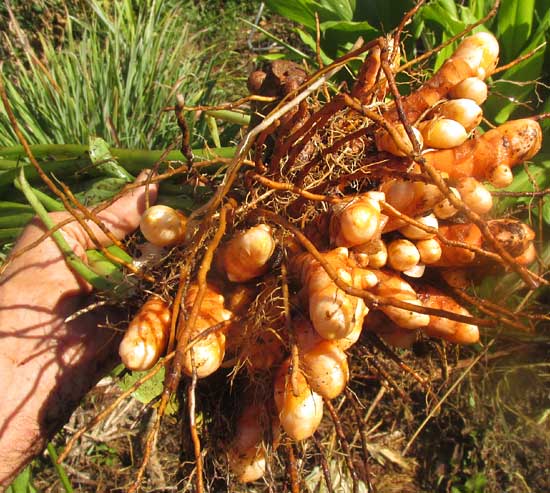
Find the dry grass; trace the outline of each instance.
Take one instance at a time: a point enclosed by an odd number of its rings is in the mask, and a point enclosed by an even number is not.
[[[495,349],[471,371],[441,409],[428,423],[406,456],[401,453],[406,443],[438,401],[464,371],[474,354],[471,350],[458,351],[453,347],[429,340],[419,341],[412,350],[399,350],[399,358],[430,383],[424,388],[414,376],[402,370],[391,357],[385,356],[369,336],[354,347],[351,367],[353,372],[349,392],[334,402],[350,449],[352,462],[363,492],[368,477],[378,493],[449,491],[479,474],[488,482],[483,492],[542,492],[549,488],[547,466],[550,456],[550,435],[548,425],[550,418],[548,344],[508,345]],[[123,491],[133,479],[141,456],[144,439],[155,410],[130,397],[122,402],[108,419],[86,434],[64,464],[76,491],[86,492]],[[286,454],[283,447],[271,455],[269,480],[242,487],[228,476],[224,448],[239,406],[239,387],[243,382],[237,378],[232,388],[227,385],[229,374],[225,371],[200,384],[197,390],[198,416],[206,461],[207,491],[257,492],[280,491],[287,485]],[[193,491],[194,458],[183,411],[164,420],[142,491]],[[353,492],[348,466],[331,418],[327,414],[315,439],[295,447],[303,491],[327,492],[322,462],[326,462],[334,492]],[[121,390],[109,377],[93,391],[67,424],[57,443],[62,446],[61,437],[70,435],[113,401]],[[58,481],[53,470],[46,467],[35,476],[35,484],[39,491],[58,491]],[[369,456],[365,459],[362,438]]]

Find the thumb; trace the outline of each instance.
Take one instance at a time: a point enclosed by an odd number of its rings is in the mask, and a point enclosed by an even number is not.
[[[123,191],[121,196],[106,208],[96,215],[103,225],[118,239],[122,239],[136,229],[146,208],[146,188],[145,183],[151,170],[143,170],[133,184],[143,183],[143,185]],[[95,245],[81,225],[75,221],[62,228],[65,233],[73,238],[84,250],[94,248]],[[86,221],[86,223],[100,243],[105,247],[113,243],[93,221]],[[158,184],[150,183],[148,188],[149,204],[155,204],[158,193]]]

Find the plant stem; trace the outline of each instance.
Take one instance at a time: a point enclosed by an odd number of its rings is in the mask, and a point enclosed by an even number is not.
[[[92,164],[87,152],[88,146],[82,145],[53,144],[51,145],[31,145],[31,149],[36,158],[41,161],[42,170],[47,173],[55,172],[57,177],[62,177],[71,174],[76,171],[90,168]],[[138,174],[142,169],[152,167],[161,157],[164,151],[158,150],[117,149],[113,148],[110,151],[119,164],[132,174]],[[10,186],[17,175],[17,163],[30,168],[26,172],[28,181],[35,180],[38,176],[36,170],[23,161],[26,156],[23,146],[0,147],[0,158],[5,159],[4,163],[11,161],[15,166],[4,171],[0,176],[0,188]],[[221,147],[213,149],[203,149],[193,150],[193,154],[199,159],[211,159],[233,157],[235,147]],[[179,150],[169,152],[164,161],[184,161],[183,154]]]
[[[19,227],[16,227],[12,228],[4,228],[0,229],[0,243],[6,243],[14,241],[19,235],[21,232],[23,228]]]
[[[65,211],[64,206],[60,202],[43,192],[32,187],[30,187],[32,191],[37,198],[46,209],[48,212]],[[18,190],[22,191],[21,183],[18,177],[14,181],[14,185]]]
[[[217,119],[242,126],[247,126],[250,122],[250,116],[237,111],[225,110],[207,110],[205,113],[209,116],[213,117]]]
[[[99,276],[81,261],[68,244],[60,231],[56,231],[51,234],[53,239],[64,255],[67,263],[72,269],[95,288],[100,290],[107,291],[113,289],[113,284],[104,279],[103,277]],[[31,206],[47,228],[52,229],[55,225],[54,221],[50,218],[47,211],[34,194],[24,175],[24,168],[21,167],[19,179],[22,187],[22,191]]]
[[[217,147],[221,147],[219,133],[217,125],[216,120],[213,116],[207,114],[205,117],[206,122],[211,136],[214,144]]]
[[[47,449],[51,459],[51,461],[58,475],[62,485],[64,489],[67,493],[73,493],[74,491],[71,484],[66,472],[62,466],[62,465],[57,463],[58,456],[55,447],[50,441],[47,446]]]
[[[34,156],[39,160],[81,160],[90,163],[87,145],[73,144],[39,144],[30,146]],[[126,168],[141,169],[144,164],[151,166],[159,159],[163,152],[162,150],[147,150],[116,148],[111,148],[110,150],[113,156]],[[232,157],[235,151],[235,147],[223,147],[215,149],[193,149],[194,155],[200,158],[212,159],[216,156],[223,157]],[[10,160],[16,165],[18,159],[26,159],[25,151],[21,145],[6,147],[0,147],[0,157],[6,160]],[[169,153],[166,160],[184,160],[184,157],[179,150],[174,150]]]
[[[0,229],[7,229],[23,227],[32,219],[35,214],[31,212],[27,213],[6,214],[2,213],[0,216]]]

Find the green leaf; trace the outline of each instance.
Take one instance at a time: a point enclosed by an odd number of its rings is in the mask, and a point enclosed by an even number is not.
[[[449,37],[457,34],[464,30],[466,24],[458,18],[458,14],[455,3],[444,0],[439,0],[426,5],[421,11],[421,15],[422,19],[430,21],[439,25],[449,36]]]
[[[474,17],[477,19],[480,19],[486,15],[492,6],[493,1],[481,0],[470,0],[469,9]]]
[[[322,33],[322,45],[329,57],[336,58],[349,51],[360,35],[365,41],[369,41],[375,38],[381,34],[378,30],[374,28],[366,21],[359,22],[343,21],[327,21],[320,24],[320,28]]]
[[[518,103],[527,101],[534,98],[535,81],[544,75],[544,63],[548,48],[543,47],[529,58],[505,71],[498,80],[493,83],[492,94],[484,105],[484,113],[487,118],[494,121],[498,124],[504,123],[517,111],[523,109]],[[550,25],[550,11],[547,11],[540,22],[536,31],[531,37],[528,44],[519,55],[527,54],[543,43]],[[527,114],[532,114],[532,110],[528,110]],[[525,81],[533,81],[531,84]]]
[[[161,395],[163,390],[165,370],[163,367],[157,374],[138,388],[132,395],[135,398],[142,403],[147,404]],[[139,372],[135,371],[125,374],[119,382],[119,385],[122,390],[128,390],[137,381],[148,373],[148,371]],[[179,402],[175,394],[171,396],[166,409],[166,414],[175,414],[179,408]]]
[[[126,179],[109,177],[108,178],[102,177],[104,178],[96,178],[79,183],[72,186],[73,191],[77,199],[85,206],[91,206],[112,198],[122,189],[127,182]]]
[[[478,473],[468,479],[465,483],[465,492],[470,493],[483,493],[487,484],[487,479],[482,473]]]
[[[257,62],[264,61],[270,61],[288,58],[287,54],[281,53],[270,53],[266,54],[260,54],[255,58],[259,61]]]
[[[74,490],[69,479],[66,471],[62,464],[59,464],[57,460],[58,458],[57,450],[51,441],[47,446],[48,454],[49,452],[51,462],[55,469],[60,481],[62,486],[66,493],[73,493]]]
[[[132,396],[142,403],[147,404],[162,394],[165,370],[164,367],[153,377],[140,386],[136,391],[132,393]],[[135,371],[126,373],[119,382],[119,386],[123,391],[127,390],[139,380],[149,373],[148,371]]]
[[[405,13],[413,7],[416,2],[409,0],[360,0],[356,5],[354,20],[358,21],[367,20],[372,25],[383,32],[387,33],[397,26]]]
[[[112,467],[120,462],[120,459],[115,449],[111,447],[104,443],[94,444],[94,445],[90,447],[86,454],[92,462],[100,466],[104,465],[110,467]]]
[[[91,161],[93,165],[91,172],[96,175],[106,175],[110,177],[122,179],[129,183],[133,181],[134,177],[127,172],[113,157],[109,149],[109,145],[102,139],[98,137],[90,137],[89,146],[89,152]]]
[[[510,186],[503,189],[503,191],[516,192],[529,192],[547,188],[550,184],[550,159],[545,159],[545,155],[539,155],[536,162],[529,166],[529,174],[522,168],[516,171],[513,182]],[[503,197],[496,201],[494,210],[494,214],[498,217],[505,214],[505,211],[517,204],[528,204],[534,201],[531,197]],[[535,185],[531,180],[534,179]]]
[[[442,42],[463,31],[467,24],[459,18],[457,8],[455,2],[447,0],[438,0],[424,6],[419,13],[419,17],[429,25],[436,33],[434,42],[434,46]],[[450,57],[456,47],[456,43],[438,51],[437,55],[434,62],[434,70],[439,69],[446,59]],[[436,34],[439,29],[440,35]]]
[[[280,15],[289,19],[295,22],[303,25],[314,32],[316,28],[315,13],[317,12],[321,21],[330,20],[347,20],[329,8],[324,7],[316,1],[310,0],[267,0],[266,5],[272,10]]]
[[[312,2],[285,0],[267,0],[266,5],[274,12],[290,20],[307,27],[310,29],[315,29],[314,11],[311,10]]]
[[[300,29],[296,29],[296,31],[303,43],[307,46],[314,52],[316,51],[317,47],[316,39],[308,33]],[[320,56],[322,61],[325,65],[332,63],[333,59],[326,54],[322,48],[321,48],[320,52]]]
[[[11,485],[7,488],[6,493],[36,493],[36,490],[32,484],[31,466],[29,465],[15,478]]]
[[[437,4],[446,11],[448,16],[452,16],[455,20],[457,18],[458,14],[457,5],[455,1],[453,0],[438,0],[433,4]]]
[[[351,21],[354,17],[355,9],[355,0],[320,0],[319,4],[323,7],[332,12],[343,20]]]
[[[542,213],[542,218],[545,224],[550,225],[550,199],[547,195],[543,200]]]
[[[440,50],[439,49],[435,59],[434,64],[433,70],[436,71],[440,68],[447,59],[451,57],[456,47],[454,44],[452,44]],[[453,36],[451,34],[444,32],[442,36],[441,42],[446,41]]]
[[[347,21],[327,21],[320,24],[321,31],[325,32],[331,30],[336,31],[340,31],[344,33],[353,33],[355,36],[351,40],[352,42],[356,40],[358,35],[362,35],[365,39],[369,39],[379,34],[379,31],[373,27],[366,21],[357,22]]]
[[[501,59],[506,63],[516,57],[520,52],[529,38],[533,24],[534,16],[535,0],[502,0],[499,8],[497,20],[497,37],[499,41],[501,49]]]
[[[467,24],[472,24],[479,20],[484,15],[476,15],[474,10],[466,6],[462,5],[458,5],[458,11],[460,20]],[[474,31],[475,33],[479,28]]]

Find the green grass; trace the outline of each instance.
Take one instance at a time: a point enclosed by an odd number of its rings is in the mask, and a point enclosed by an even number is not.
[[[182,92],[188,105],[207,102],[224,97],[223,91],[215,90],[216,80],[212,72],[213,65],[222,66],[231,53],[224,34],[212,20],[219,9],[210,11],[208,16],[190,2],[146,0],[140,2],[91,0],[87,6],[90,12],[87,18],[67,16],[63,39],[40,35],[36,36],[40,41],[39,49],[35,50],[29,44],[24,50],[18,49],[17,32],[12,32],[6,45],[15,55],[10,65],[3,68],[8,94],[26,138],[32,143],[86,143],[89,137],[96,135],[119,147],[147,149],[165,147],[178,133],[171,114],[163,113],[162,108],[173,104],[175,93]],[[0,145],[8,146],[18,143],[2,108],[0,112]],[[235,16],[239,2],[234,2],[226,15]]]
[[[129,160],[122,159],[121,164],[132,168],[129,172],[137,174],[142,167],[152,165],[159,155],[180,133],[172,111],[162,111],[173,104],[177,93],[183,94],[187,105],[211,104],[232,99],[245,92],[246,60],[232,49],[243,34],[235,20],[252,8],[240,0],[228,0],[221,9],[219,1],[196,5],[189,0],[142,0],[138,2],[97,0],[42,0],[30,6],[20,0],[12,0],[10,12],[7,4],[0,8],[0,24],[9,36],[0,38],[0,53],[8,53],[0,67],[12,109],[26,139],[32,144],[46,146],[46,154],[41,161],[42,166],[72,187],[81,189],[87,185],[86,176],[97,176],[98,167],[90,167],[87,144],[97,136],[118,149],[133,149]],[[191,145],[195,148],[214,147],[230,143],[244,123],[222,111],[212,115],[227,122],[218,124],[207,114],[186,113],[186,117],[192,133]],[[19,201],[24,198],[14,187],[18,163],[28,161],[23,154],[7,160],[4,153],[19,143],[3,107],[0,103],[0,185],[4,200]],[[65,145],[85,144],[78,157],[84,159],[85,175],[73,166],[77,163],[57,155],[55,150]],[[19,216],[17,224],[0,223],[0,244],[11,243],[22,225]],[[41,15],[58,18],[64,16],[62,32],[45,25]],[[34,169],[27,169],[27,178],[36,187]],[[169,159],[182,159],[178,152],[170,154]],[[147,154],[147,149],[159,149],[156,154]],[[6,249],[1,249],[0,259],[5,257]],[[153,156],[144,162],[142,155]],[[34,194],[46,191],[43,187]]]

